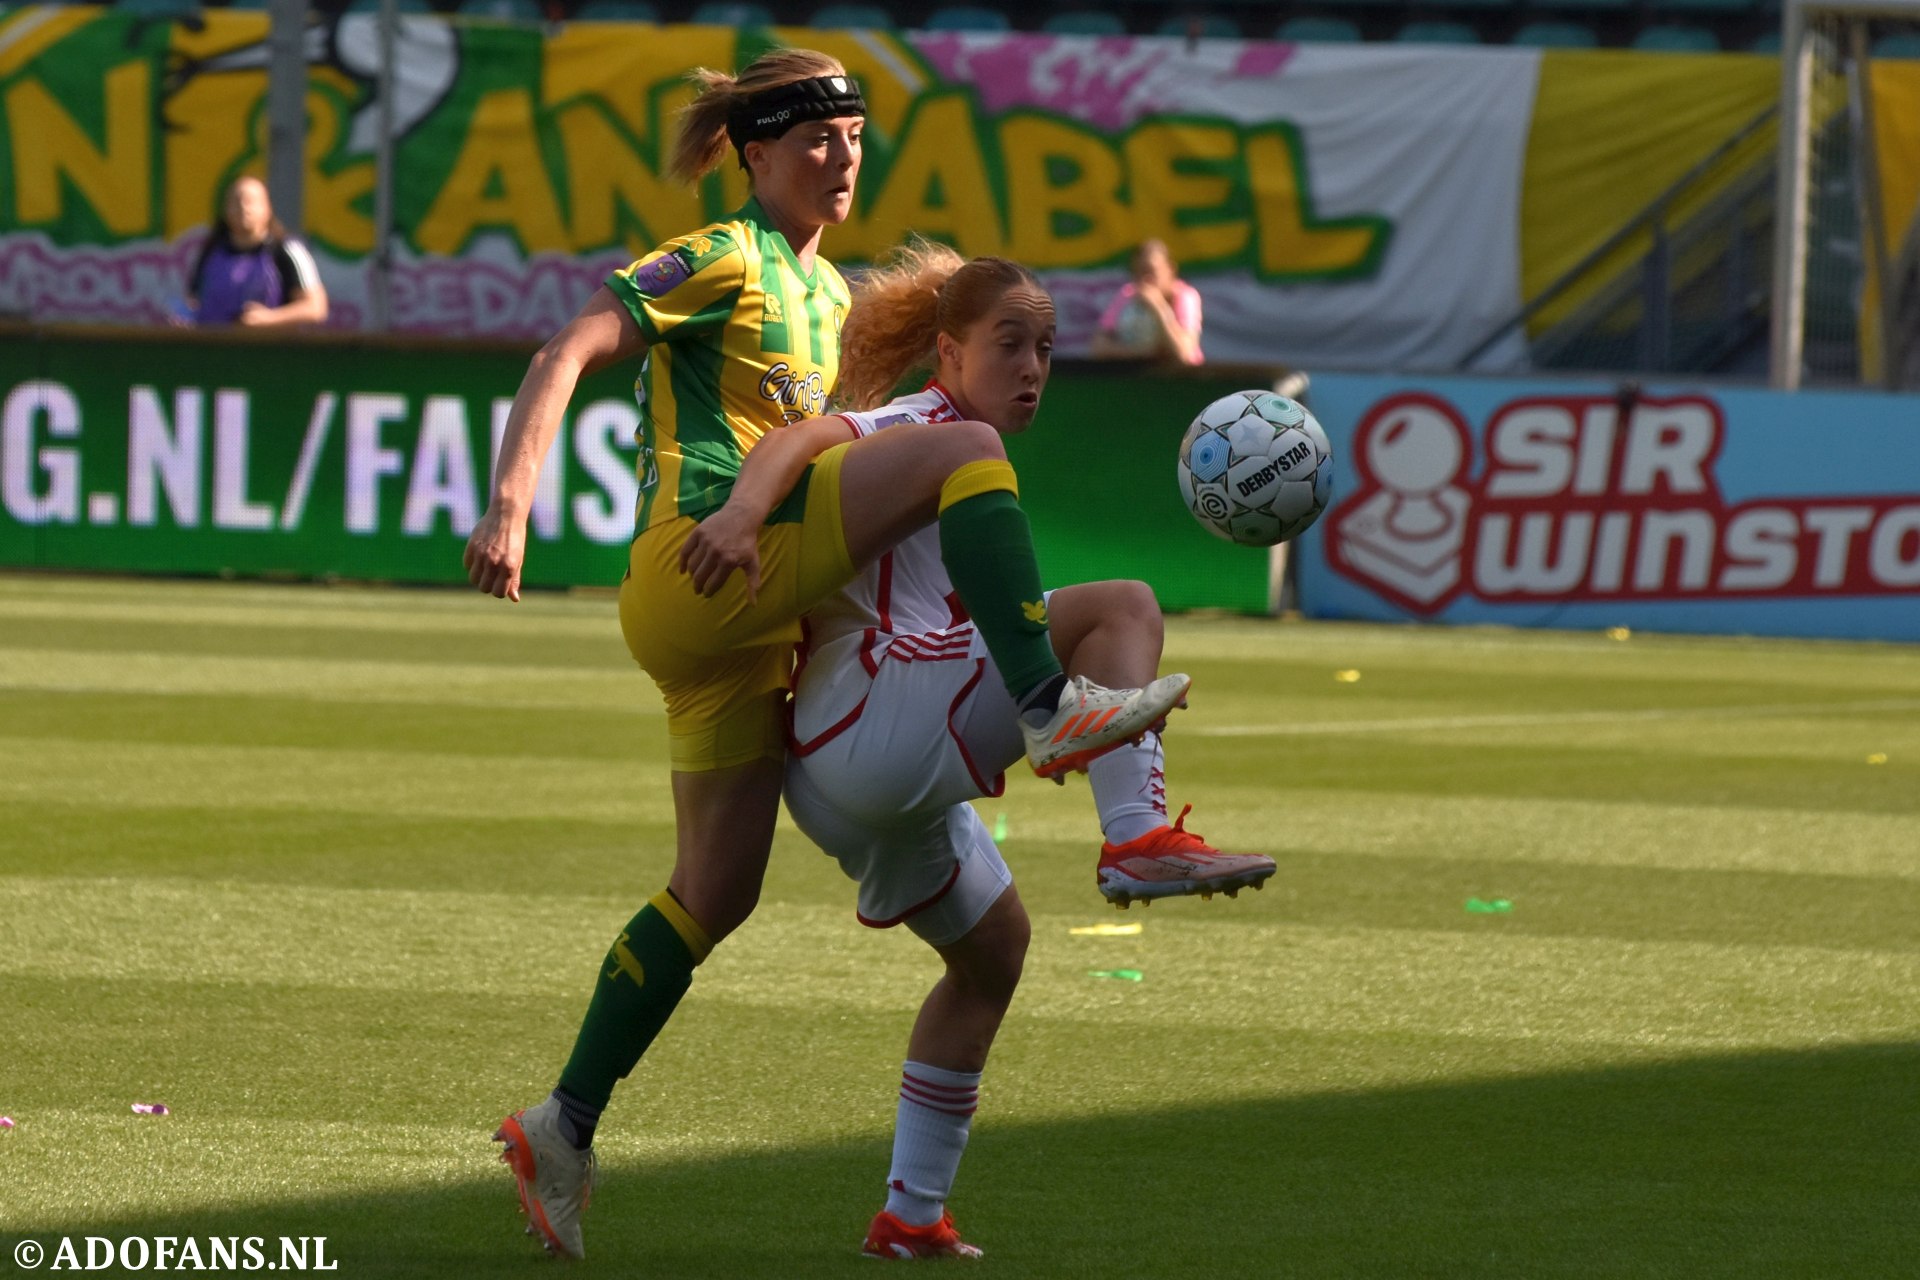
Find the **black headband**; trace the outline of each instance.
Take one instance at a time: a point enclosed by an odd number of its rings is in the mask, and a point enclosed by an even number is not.
[[[807,79],[756,93],[730,107],[727,125],[728,138],[737,149],[743,149],[748,141],[776,139],[800,122],[850,116],[865,117],[866,109],[858,84],[846,75],[835,75]]]

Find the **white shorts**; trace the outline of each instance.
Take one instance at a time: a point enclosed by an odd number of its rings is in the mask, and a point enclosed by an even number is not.
[[[860,637],[851,637],[811,654],[794,711],[798,744],[789,754],[785,800],[796,824],[858,883],[858,919],[879,929],[903,923],[932,945],[946,945],[967,934],[1011,882],[1012,876],[969,800],[1002,794],[1005,770],[1025,754],[1015,708],[976,634],[965,653],[937,660],[916,659],[907,643],[868,666],[854,656]],[[819,708],[853,708],[821,732]]]

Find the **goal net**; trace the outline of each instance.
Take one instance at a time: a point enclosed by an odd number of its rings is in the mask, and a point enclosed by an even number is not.
[[[1920,389],[1920,0],[1788,0],[1784,9],[1771,368],[1774,386],[1862,384]]]

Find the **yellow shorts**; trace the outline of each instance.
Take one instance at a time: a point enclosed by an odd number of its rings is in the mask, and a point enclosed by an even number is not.
[[[785,755],[784,700],[803,613],[854,578],[842,520],[840,473],[848,442],[821,454],[763,528],[759,543],[761,584],[757,599],[749,602],[744,574],[734,573],[714,597],[701,597],[679,565],[680,550],[697,521],[685,516],[647,528],[633,543],[619,601],[622,629],[632,655],[657,683],[666,701],[672,768],[677,771],[714,770]]]

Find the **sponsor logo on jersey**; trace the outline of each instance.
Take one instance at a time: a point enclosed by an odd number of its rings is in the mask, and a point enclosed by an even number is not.
[[[763,314],[763,324],[779,324],[784,323],[784,315],[783,308],[779,295],[768,291],[765,295],[765,302]]]
[[[824,410],[826,398],[825,379],[817,369],[803,375],[782,360],[769,368],[759,383],[759,391],[762,396],[786,409],[799,411],[801,417],[819,416]],[[788,421],[796,420],[789,415]]]

